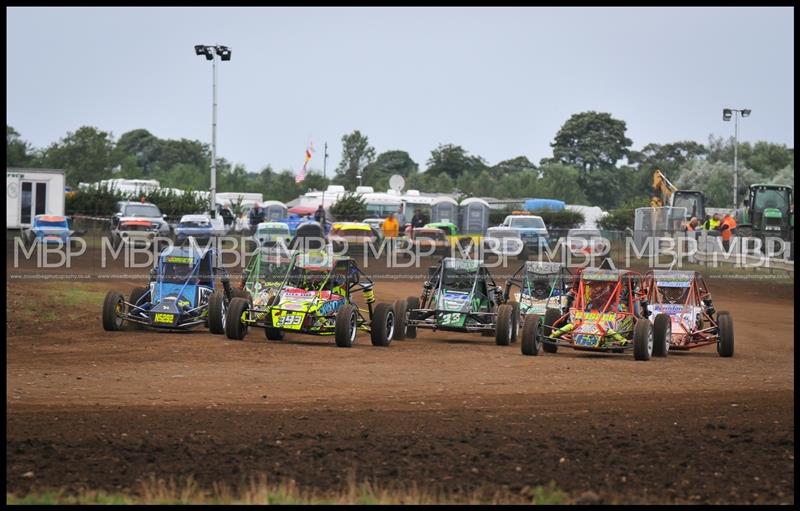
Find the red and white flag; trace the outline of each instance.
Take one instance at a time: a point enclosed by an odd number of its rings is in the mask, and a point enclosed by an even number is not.
[[[296,183],[300,183],[300,182],[304,181],[306,173],[308,162],[311,160],[313,152],[313,144],[314,143],[310,142],[305,152],[305,159],[302,168],[296,177]]]

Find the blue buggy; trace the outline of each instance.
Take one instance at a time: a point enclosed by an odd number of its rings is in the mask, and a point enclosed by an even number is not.
[[[200,325],[208,328],[212,334],[223,334],[225,330],[225,320],[232,293],[226,270],[214,267],[215,250],[173,246],[167,248],[160,254],[157,268],[151,269],[148,287],[137,287],[132,291],[128,301],[117,291],[109,291],[104,300],[102,314],[103,328],[108,331],[120,331],[125,321],[138,325],[167,330],[187,330]],[[216,280],[222,283],[223,291],[216,290]]]

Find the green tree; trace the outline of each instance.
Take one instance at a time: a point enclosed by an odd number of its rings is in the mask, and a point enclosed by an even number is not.
[[[7,124],[7,167],[30,167],[35,159],[34,149],[30,143],[21,139],[19,133],[12,127]]]
[[[163,142],[158,138],[145,129],[135,129],[122,134],[116,144],[116,150],[120,160],[124,159],[127,155],[134,158],[137,165],[141,167],[143,175],[149,175],[152,171],[160,162]]]
[[[625,121],[612,118],[610,114],[589,111],[572,115],[561,128],[556,135],[552,145],[554,159],[564,164],[575,166],[587,173],[600,169],[609,169],[614,167],[616,162],[627,155],[632,141],[625,136],[626,128]]]
[[[487,168],[487,163],[482,157],[469,155],[462,147],[451,144],[440,144],[437,148],[431,151],[431,156],[427,163],[428,167],[426,172],[433,176],[446,175],[455,180],[463,173],[477,175]]]
[[[521,172],[535,172],[537,168],[526,156],[519,156],[512,159],[502,161],[490,168],[490,172],[497,177]]]
[[[303,191],[320,190],[325,190],[330,183],[330,179],[323,177],[322,173],[316,170],[311,170],[306,174],[304,182],[297,184],[301,194]]]
[[[361,195],[355,193],[349,192],[342,195],[330,208],[331,213],[337,221],[359,221],[365,218],[367,214],[367,206],[365,201]]]
[[[377,190],[384,190],[388,188],[388,183],[391,176],[396,174],[406,177],[418,172],[418,165],[414,162],[406,151],[396,150],[391,150],[382,153],[372,162],[365,167],[363,173],[363,181],[365,185],[372,186]]]
[[[733,165],[721,162],[697,161],[683,171],[675,185],[680,189],[693,190],[700,190],[704,192],[707,206],[714,207],[731,207],[733,198],[732,184],[733,180]],[[763,176],[751,169],[740,166],[738,170],[738,187],[737,194],[740,201],[747,196],[747,191],[750,185],[764,180]]]
[[[162,140],[160,146],[160,151],[158,155],[157,164],[161,169],[170,169],[174,166],[180,164],[192,165],[200,169],[210,169],[210,165],[211,159],[209,146],[199,141],[186,139],[183,138],[179,140]]]
[[[551,163],[543,166],[539,169],[541,176],[537,183],[535,193],[530,193],[530,197],[547,198],[560,200],[572,204],[587,204],[587,197],[581,184],[581,171],[573,166],[555,163]]]
[[[369,145],[369,138],[356,129],[355,131],[342,137],[343,150],[342,153],[342,158],[336,169],[339,178],[339,182],[354,189],[358,182],[357,177],[375,158],[375,149]]]
[[[52,144],[44,151],[43,158],[44,164],[52,168],[64,168],[68,185],[76,186],[81,182],[94,182],[111,177],[111,170],[117,163],[114,152],[114,143],[110,133],[102,131],[95,127],[83,126],[74,132],[70,132],[58,142]]]

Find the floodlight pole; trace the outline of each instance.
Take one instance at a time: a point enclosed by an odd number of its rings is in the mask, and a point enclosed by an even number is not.
[[[215,219],[217,218],[216,197],[216,140],[217,118],[217,84],[216,53],[212,51],[212,63],[213,83],[212,90],[212,138],[211,169],[210,192],[211,208]]]
[[[734,166],[733,193],[734,211],[738,205],[738,125],[739,113],[744,117],[750,116],[751,110],[749,109],[731,109],[725,108],[723,111],[723,121],[729,121],[731,113],[734,117],[735,130],[734,151]]]

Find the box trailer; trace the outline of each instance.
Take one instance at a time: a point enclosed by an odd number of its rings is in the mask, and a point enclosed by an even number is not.
[[[29,227],[34,216],[40,214],[56,215],[63,216],[65,212],[65,179],[64,170],[53,169],[7,168],[7,229],[18,229],[24,227]]]

